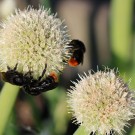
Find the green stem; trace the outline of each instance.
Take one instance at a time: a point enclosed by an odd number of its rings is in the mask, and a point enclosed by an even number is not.
[[[45,8],[49,9],[50,8],[51,10],[51,4],[50,0],[44,0],[44,2],[43,3]]]
[[[3,135],[4,131],[8,121],[10,115],[14,104],[19,91],[19,87],[14,85],[8,84],[10,83],[5,83],[5,84],[1,92],[0,97],[0,135]]]
[[[111,7],[111,20],[110,24],[111,28],[111,36],[112,50],[115,55],[116,56],[120,59],[126,62],[128,62],[131,56],[131,50],[132,32],[132,28],[133,10],[134,0],[112,0]]]
[[[80,126],[73,135],[88,135],[88,133],[86,132],[84,127],[82,126]]]

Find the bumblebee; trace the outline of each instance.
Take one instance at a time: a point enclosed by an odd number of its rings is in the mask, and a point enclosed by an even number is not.
[[[13,69],[11,69],[8,65],[7,68],[7,72],[2,72],[2,79],[5,81],[10,83],[14,85],[21,86],[22,89],[27,93],[35,96],[41,94],[43,92],[54,89],[55,88],[58,86],[58,78],[55,72],[50,73],[44,80],[43,77],[44,76],[46,72],[47,64],[45,64],[45,67],[41,75],[38,79],[34,79],[32,75],[32,72],[30,71],[25,74],[21,73],[17,71],[17,65],[18,65],[17,63]],[[70,60],[69,58],[68,63],[69,65],[74,67],[80,64],[80,63],[83,64],[83,59],[85,51],[86,50],[84,45],[83,42],[73,39],[69,44],[69,52],[71,55]]]
[[[72,54],[70,60],[69,58],[68,63],[69,65],[74,67],[79,65],[80,63],[83,64],[83,60],[84,54],[86,50],[83,42],[79,40],[73,39],[75,40],[72,40],[69,44],[70,48],[69,49],[69,53],[71,53]]]
[[[42,80],[43,77],[46,71],[47,65],[46,63],[45,68],[42,73],[42,74],[37,80],[33,78],[30,71],[27,73],[23,75],[23,74],[18,72],[17,70],[16,72],[17,67],[17,63],[13,70],[9,66],[8,68],[7,66],[8,70],[7,72],[2,72],[2,76],[3,80],[10,83],[14,85],[21,86],[23,90],[27,93],[31,95],[35,95],[34,96],[38,95],[43,92],[50,90],[51,90],[57,87],[58,83],[57,81],[57,77],[55,73],[52,73],[44,79]]]

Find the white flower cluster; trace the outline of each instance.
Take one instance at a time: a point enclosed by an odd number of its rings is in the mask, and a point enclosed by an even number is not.
[[[62,21],[56,17],[56,13],[55,15],[50,15],[50,11],[46,10],[42,7],[39,8],[39,10],[33,9],[32,7],[28,7],[25,11],[16,10],[15,14],[8,17],[5,21],[0,24],[1,29],[0,30],[0,71],[2,72],[6,72],[7,70],[7,66],[8,66],[13,69],[18,62],[17,71],[22,73],[24,74],[28,72],[29,71],[31,71],[33,76],[35,79],[41,76],[42,72],[45,67],[45,64],[47,64],[47,68],[45,76],[42,78],[44,78],[53,71],[57,73],[58,73],[64,69],[67,60],[70,56],[69,52],[67,51],[69,40],[69,36],[67,33],[66,26],[64,26]]]
[[[81,80],[77,82],[73,82],[75,86],[72,86],[70,90],[68,92],[68,103],[75,119],[75,123],[79,124],[86,128],[88,135],[93,132],[94,133],[101,134],[103,135],[108,134],[109,135],[111,131],[114,131],[115,133],[122,134],[124,130],[124,126],[128,126],[128,122],[129,120],[134,118],[135,112],[135,101],[134,94],[123,81],[122,79],[115,75],[115,74],[114,70],[107,70],[106,72],[100,71],[96,72],[98,73],[91,74],[91,72],[90,71],[88,75],[80,76]]]

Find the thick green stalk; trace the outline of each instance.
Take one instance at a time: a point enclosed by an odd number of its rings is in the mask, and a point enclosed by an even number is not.
[[[0,135],[3,135],[5,129],[10,115],[15,102],[17,96],[19,91],[19,87],[14,85],[8,84],[10,83],[5,83],[5,84],[0,94]]]
[[[110,35],[111,37],[112,50],[116,57],[117,57],[122,60],[126,62],[128,62],[130,57],[131,51],[132,32],[132,28],[133,10],[134,1],[132,0],[112,0],[111,7],[110,25],[111,31]]]
[[[84,127],[82,126],[80,126],[73,135],[88,135],[88,133],[86,132]]]

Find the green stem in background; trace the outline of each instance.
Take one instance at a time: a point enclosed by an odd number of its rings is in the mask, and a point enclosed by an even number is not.
[[[50,8],[51,10],[51,5],[50,0],[44,0],[43,3],[45,8],[49,9]]]
[[[130,57],[131,52],[131,48],[132,34],[132,28],[133,10],[134,0],[112,0],[111,5],[111,16],[110,20],[111,32],[110,34],[111,38],[112,50],[113,52],[119,59],[123,61],[128,62],[131,56]]]
[[[84,127],[83,126],[79,126],[79,127],[73,135],[88,135],[88,133],[86,132]]]
[[[3,135],[5,129],[10,115],[16,99],[19,91],[19,87],[14,85],[8,84],[10,83],[5,83],[4,87],[3,87],[1,92],[0,95],[0,135]]]
[[[130,135],[135,135],[135,126],[133,126],[132,131],[131,129]]]

